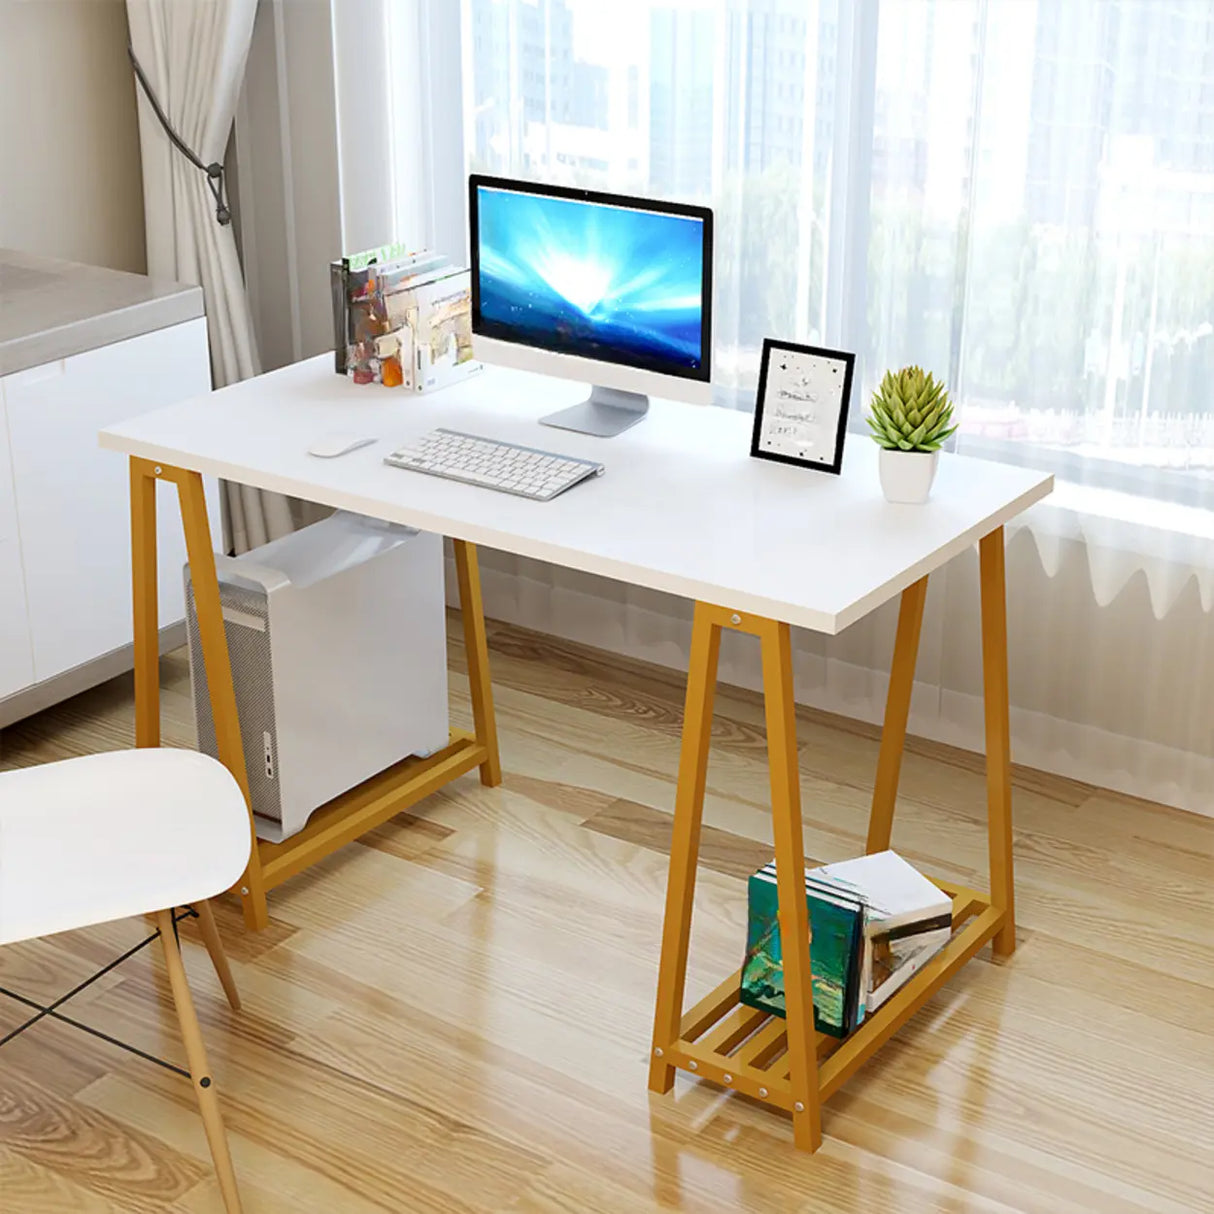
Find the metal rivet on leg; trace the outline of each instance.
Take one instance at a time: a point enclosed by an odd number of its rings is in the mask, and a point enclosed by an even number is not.
[[[663,1057],[663,1049],[660,1047],[655,1047],[654,1052],[655,1057]]]
[[[248,896],[250,891],[247,887],[241,886],[240,892],[242,896]]]
[[[799,1101],[794,1103],[794,1111],[799,1112],[804,1112],[804,1104]]]
[[[688,1068],[694,1071],[698,1069],[698,1065],[697,1061],[693,1059],[688,1062]]]
[[[764,1087],[759,1087],[759,1094],[760,1098],[766,1099],[768,1096],[768,1089]]]
[[[732,1075],[729,1073],[725,1073],[723,1076],[723,1082],[727,1085],[732,1083]]]
[[[161,466],[154,466],[154,475],[158,476],[162,474],[162,470]]]
[[[212,1082],[210,1078],[203,1076],[199,1081],[199,1086],[203,1088],[209,1088]]]
[[[735,625],[739,625],[741,622],[741,616],[737,613],[733,613],[730,618],[731,624]]]

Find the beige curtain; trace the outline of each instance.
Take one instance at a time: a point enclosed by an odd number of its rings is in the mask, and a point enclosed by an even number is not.
[[[203,173],[174,147],[142,90],[136,85],[141,143],[149,276],[200,285],[204,292],[214,384],[217,388],[254,375],[261,370],[242,271],[231,226],[216,222],[216,204]],[[152,90],[174,130],[205,164],[223,162],[246,62],[258,0],[126,0],[131,45]],[[227,543],[239,553],[295,529],[293,503],[281,495],[228,483],[224,484]]]

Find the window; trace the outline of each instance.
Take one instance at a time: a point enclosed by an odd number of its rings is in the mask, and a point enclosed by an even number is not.
[[[810,114],[792,112],[807,81],[802,57],[815,45],[834,45],[837,0],[785,0],[652,3],[642,0],[466,0],[466,28],[485,31],[484,43],[469,48],[478,119],[466,131],[470,168],[563,182],[665,196],[713,205],[716,211],[715,374],[726,402],[751,408],[762,338],[776,332],[824,339],[826,223],[834,84],[831,63],[818,53],[809,56],[818,83],[808,92]],[[545,121],[533,93],[549,84],[553,110],[560,110],[557,79],[535,82],[520,73],[502,73],[501,64],[552,63],[561,56],[598,67],[602,74],[602,108],[609,117],[602,131],[588,123]],[[813,139],[794,144],[788,134],[802,118],[813,125]],[[768,36],[772,17],[780,18],[781,37]],[[793,13],[812,16],[808,24],[787,19]]]
[[[1214,95],[1214,4],[1169,0],[880,0],[464,0],[466,149],[473,168],[709,203],[717,213],[716,379],[724,402],[750,408],[763,336],[837,344],[858,352],[860,403],[886,367],[917,361],[945,376],[959,409],[961,449],[1043,464],[1124,488],[1203,502],[1214,481],[1214,126],[1196,99]]]

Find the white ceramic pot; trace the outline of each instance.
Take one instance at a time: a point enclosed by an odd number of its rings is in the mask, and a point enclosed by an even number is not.
[[[879,476],[884,495],[888,501],[895,503],[919,504],[928,500],[936,472],[939,452],[910,452],[881,448],[879,454]]]

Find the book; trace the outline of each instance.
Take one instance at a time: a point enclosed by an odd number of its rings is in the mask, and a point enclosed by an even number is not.
[[[861,985],[862,1003],[857,1012],[857,1024],[874,1012],[946,945],[951,937],[951,928],[939,928],[915,934],[898,936],[884,941],[881,937],[867,937]]]
[[[447,258],[428,250],[410,251],[405,245],[398,243],[380,246],[340,258],[330,263],[330,285],[334,335],[335,371],[344,376],[350,369],[350,347],[360,339],[356,334],[359,318],[363,321],[362,340],[387,331],[386,316],[376,316],[376,297],[382,300],[381,285],[394,286],[404,278],[447,263]],[[369,326],[365,323],[369,317],[375,322]]]
[[[868,900],[873,921],[871,931],[892,936],[904,928],[913,934],[936,927],[951,927],[952,899],[893,850],[878,852],[820,866],[806,874],[853,891]]]
[[[952,899],[894,852],[890,850],[806,870],[805,887],[810,920],[812,985],[815,1029],[833,1036],[846,1037],[926,963],[952,938]],[[786,1013],[774,860],[748,880],[748,933],[740,996],[741,1002],[783,1017]]]
[[[482,369],[482,364],[473,359],[470,275],[468,270],[449,266],[444,272],[413,283],[392,297],[391,315],[400,319],[402,337],[408,336],[411,353],[404,386],[418,392],[433,390]],[[406,356],[402,342],[402,366]]]
[[[855,1024],[859,1024],[880,1006],[950,940],[952,928],[952,899],[891,849],[815,868],[806,875],[864,898],[868,908]]]
[[[383,244],[329,262],[329,291],[333,316],[333,341],[334,369],[338,375],[355,374],[360,382],[384,379],[375,341],[393,328],[387,309],[387,296],[407,283],[449,264],[447,257],[427,249],[411,250],[405,244]]]
[[[817,1031],[843,1038],[855,1027],[864,944],[865,903],[860,896],[835,885],[820,886],[807,876],[805,889],[811,934],[813,1018]],[[775,867],[774,860],[748,880],[748,936],[740,996],[741,1002],[784,1018],[786,1011]]]
[[[377,383],[423,393],[483,369],[472,353],[470,274],[467,269],[453,264],[443,255],[428,250],[412,251],[400,245],[387,245],[348,256],[329,264],[334,327],[335,369],[360,384]]]

